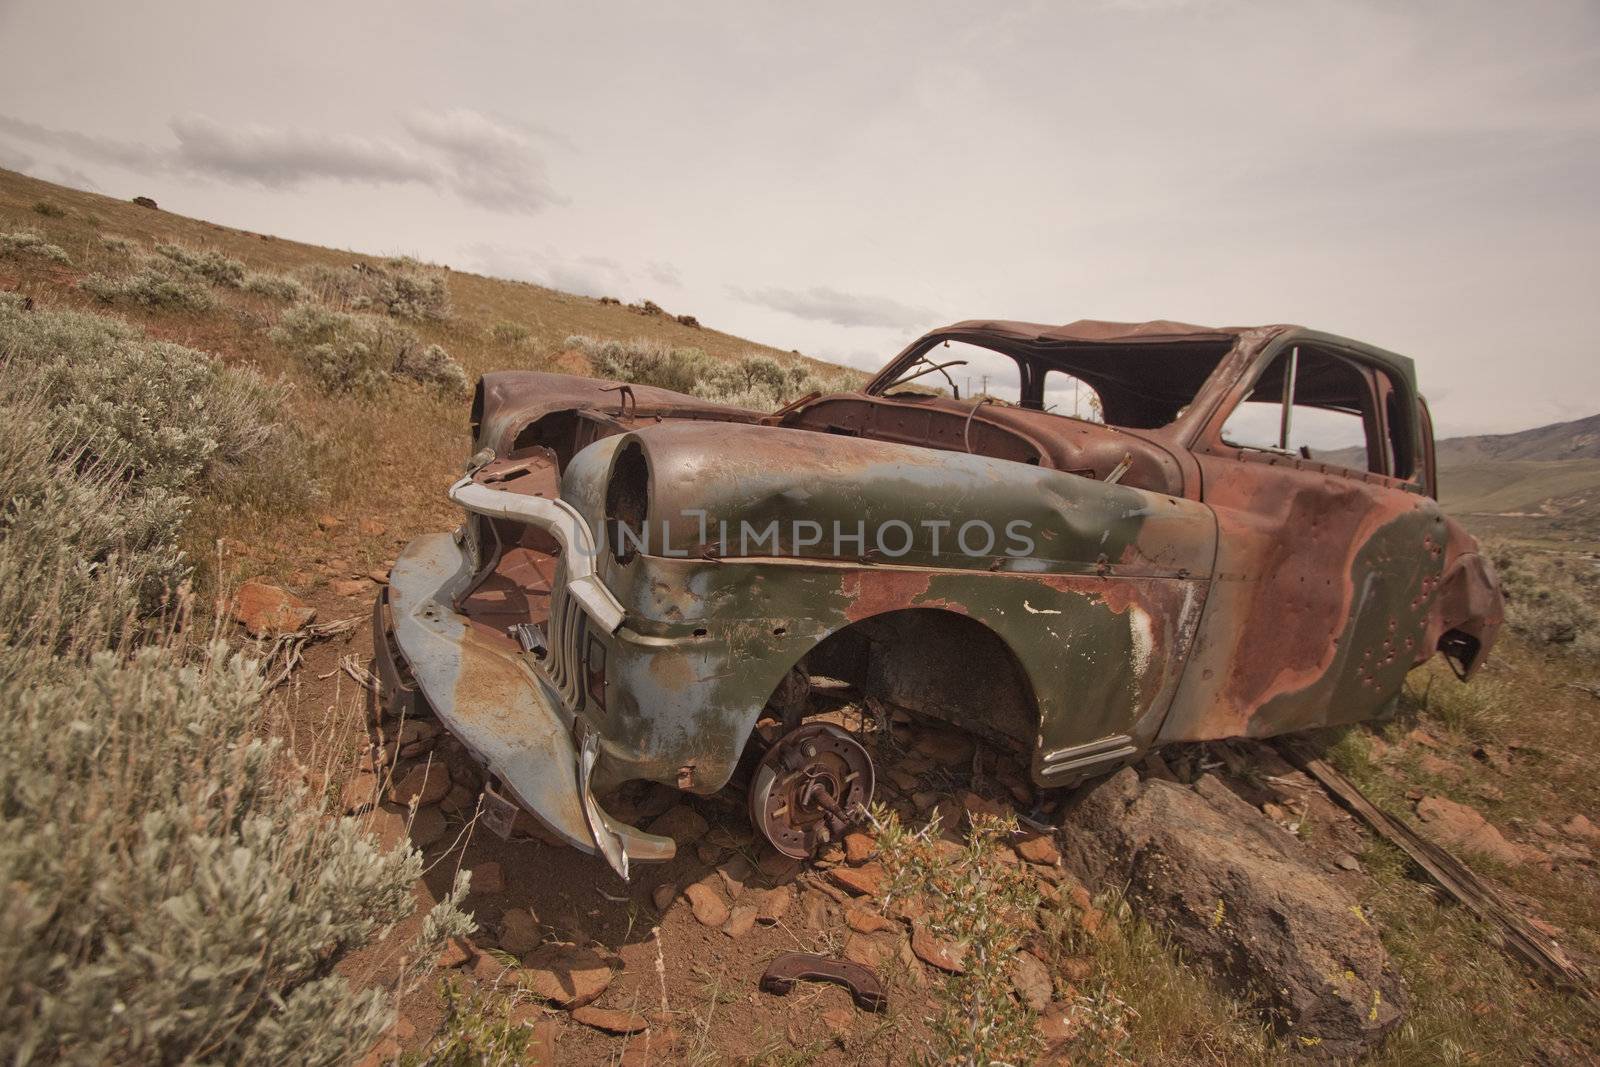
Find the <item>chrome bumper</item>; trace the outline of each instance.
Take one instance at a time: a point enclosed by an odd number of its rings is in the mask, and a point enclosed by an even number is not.
[[[590,792],[590,778],[598,753],[599,734],[565,702],[551,681],[531,666],[526,655],[474,630],[451,606],[473,576],[471,565],[451,535],[442,532],[411,542],[391,569],[389,586],[378,606],[374,637],[381,679],[405,690],[396,656],[408,670],[414,687],[425,698],[441,722],[501,784],[505,792],[564,841],[585,852],[602,855],[625,880],[630,862],[669,860],[675,853],[675,842],[622,823],[602,810]],[[621,624],[621,608],[593,575],[592,549],[586,558],[576,538],[589,534],[574,511],[559,501],[515,497],[516,510],[491,514],[537,524],[562,541],[564,561],[578,570],[588,563],[586,595],[573,594],[598,622],[610,600],[617,626]],[[458,483],[450,497],[472,511],[502,504],[509,493]]]

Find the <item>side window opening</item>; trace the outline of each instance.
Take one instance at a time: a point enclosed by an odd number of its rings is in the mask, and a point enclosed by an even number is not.
[[[1361,366],[1339,355],[1306,346],[1296,346],[1281,353],[1260,376],[1252,390],[1231,414],[1222,429],[1222,441],[1235,447],[1274,452],[1355,470],[1382,472],[1389,467],[1369,376]]]
[[[1105,422],[1103,404],[1097,391],[1086,382],[1064,371],[1050,369],[1045,374],[1043,384],[1043,407],[1045,411],[1089,421],[1101,423]]]

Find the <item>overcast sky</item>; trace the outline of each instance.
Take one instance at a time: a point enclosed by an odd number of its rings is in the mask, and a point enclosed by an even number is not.
[[[1295,320],[1413,355],[1444,434],[1511,430],[1600,412],[1600,5],[1589,0],[1524,4],[1137,0],[1035,4],[544,5],[503,3],[142,3],[0,0],[0,165],[115,196],[151,195],[172,211],[321,244],[396,253],[595,295],[650,299],[735,334],[868,368],[926,328],[969,316],[1041,320],[1173,318],[1216,325]]]

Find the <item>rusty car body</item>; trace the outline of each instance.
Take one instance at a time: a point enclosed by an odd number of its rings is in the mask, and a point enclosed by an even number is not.
[[[377,608],[377,665],[393,702],[424,700],[488,771],[488,798],[532,812],[558,838],[613,863],[670,858],[674,842],[613,819],[596,798],[639,778],[706,795],[727,785],[766,715],[796,729],[795,694],[814,675],[844,680],[884,703],[949,722],[1019,754],[1038,788],[1072,785],[1171,742],[1273,734],[1379,716],[1392,706],[1411,667],[1441,652],[1465,680],[1484,661],[1502,619],[1499,585],[1473,539],[1437,505],[1430,419],[1410,359],[1334,335],[1290,325],[1219,329],[1171,323],[965,321],[924,335],[857,392],[809,396],[771,413],[741,410],[650,387],[533,372],[490,373],[477,384],[469,423],[477,454],[448,494],[467,514],[461,529],[415,540],[398,559]],[[1021,396],[1013,404],[907,387],[945,342],[960,342],[1015,361]],[[1300,408],[1341,411],[1359,420],[1367,445],[1354,463],[1289,449],[1289,413]],[[1273,447],[1231,444],[1222,427],[1246,399],[1283,408],[1285,434]],[[1064,372],[1098,392],[1104,422],[1045,411],[1043,379]],[[977,519],[1028,531],[1023,543],[952,553],[939,547]],[[809,786],[831,808],[854,776],[847,758]]]

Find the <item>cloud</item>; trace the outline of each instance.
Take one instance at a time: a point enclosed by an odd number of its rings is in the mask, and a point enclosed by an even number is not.
[[[612,258],[595,255],[568,257],[550,248],[541,253],[520,246],[480,243],[464,249],[464,262],[471,268],[487,275],[531,282],[553,289],[590,297],[610,296],[628,300],[645,299],[653,294],[646,280],[660,283],[660,273],[664,270],[676,277],[676,270],[671,264],[652,262],[642,269],[633,268]]]
[[[448,173],[457,192],[468,201],[498,210],[531,212],[560,201],[548,183],[542,161],[535,153],[527,135],[476,111],[460,108],[444,111],[415,112],[404,120],[405,129],[420,145],[433,150]]]
[[[115,166],[147,174],[177,174],[288,190],[321,180],[380,186],[418,184],[453,193],[469,203],[503,212],[532,213],[561,200],[548,183],[543,162],[526,135],[475,110],[413,112],[401,121],[407,141],[250,124],[223,123],[205,115],[180,115],[169,122],[175,144],[151,145],[51,128],[0,114],[0,133],[89,162]]]
[[[899,302],[889,298],[851,294],[825,286],[817,286],[802,290],[769,287],[756,290],[729,287],[730,294],[742,301],[780,311],[803,319],[847,327],[867,327],[901,329],[921,329],[933,324],[939,318],[938,314],[928,309]]]
[[[225,125],[204,116],[192,115],[175,118],[169,125],[179,142],[170,159],[178,169],[222,179],[252,181],[270,187],[285,188],[320,179],[372,184],[417,182],[434,185],[438,176],[437,164],[394,142],[348,135],[334,135],[256,125]]]
[[[682,286],[682,277],[677,267],[669,262],[661,261],[651,261],[646,267],[646,275],[653,281],[664,286],[677,288]]]

